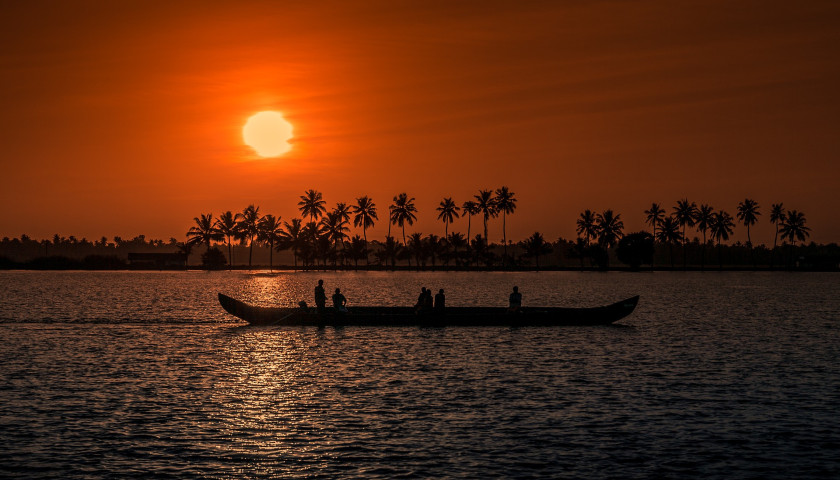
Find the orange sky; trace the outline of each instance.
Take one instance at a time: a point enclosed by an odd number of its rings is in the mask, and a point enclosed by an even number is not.
[[[629,232],[643,228],[643,212],[654,200],[670,207],[681,197],[730,211],[747,195],[760,203],[763,213],[752,241],[773,243],[768,208],[776,201],[805,212],[816,242],[840,241],[837,162],[840,139],[840,2],[701,1],[523,2],[343,2],[4,2],[0,9],[0,163],[4,175],[0,201],[0,236],[51,237],[54,233],[92,238],[115,235],[181,239],[198,213],[240,211],[251,202],[287,220],[297,215],[297,197],[310,187],[322,191],[329,205],[370,194],[384,213],[393,195],[404,191],[415,197],[420,213],[414,231],[443,234],[434,209],[444,195],[463,203],[480,189],[508,185],[519,200],[517,212],[508,222],[508,237],[518,240],[538,229],[550,239],[574,237],[575,218],[584,208],[618,210]],[[282,111],[295,127],[294,150],[280,159],[259,159],[242,142],[240,129],[249,115],[267,109]],[[491,223],[491,240],[501,240],[501,220]],[[385,236],[384,220],[368,236]],[[747,238],[741,227],[734,238]]]

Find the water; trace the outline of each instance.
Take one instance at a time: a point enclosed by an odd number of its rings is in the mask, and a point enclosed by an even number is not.
[[[840,334],[840,288],[835,274],[735,273],[293,273],[270,276],[222,272],[0,272],[0,476],[67,478],[131,477],[276,478],[520,477],[525,478],[837,478],[840,473]],[[351,303],[389,305],[413,302],[420,286],[446,289],[448,305],[503,304],[510,287],[517,283],[529,305],[599,305],[640,293],[639,309],[615,327],[493,328],[242,328],[216,305],[216,290],[263,305],[290,305],[309,297],[318,277],[345,292]]]

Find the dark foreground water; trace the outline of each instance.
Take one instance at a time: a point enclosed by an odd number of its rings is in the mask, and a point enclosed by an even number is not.
[[[705,273],[369,273],[250,275],[242,273],[158,272],[0,272],[0,476],[67,478],[133,477],[278,478],[522,477],[565,478],[834,478],[840,477],[840,277],[835,274]],[[519,284],[527,304],[598,305],[640,293],[638,311],[614,327],[494,328],[241,328],[214,303],[217,290],[265,305],[288,305],[307,297],[319,276],[331,287],[341,286],[354,304],[412,303],[420,286],[447,289],[449,305],[502,304],[511,285]]]

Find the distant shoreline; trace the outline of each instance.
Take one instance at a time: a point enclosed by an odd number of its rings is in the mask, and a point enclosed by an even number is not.
[[[163,268],[139,266],[129,266],[113,268],[86,268],[76,265],[66,267],[28,267],[24,265],[3,266],[0,271],[160,271],[174,271],[224,272],[229,271],[260,273],[321,272],[325,273],[334,272],[372,271],[379,272],[500,272],[592,272],[596,273],[615,272],[641,273],[664,272],[775,272],[783,273],[808,272],[840,272],[840,268],[814,268],[806,267],[784,268],[770,268],[766,266],[751,267],[739,265],[718,267],[714,266],[702,268],[698,266],[668,266],[642,267],[636,270],[626,266],[612,266],[608,268],[590,267],[551,266],[536,268],[532,266],[515,267],[439,266],[411,267],[403,265],[393,267],[376,265],[364,266],[328,266],[308,267],[288,265],[275,265],[270,269],[268,265],[236,266],[209,270],[196,265]]]

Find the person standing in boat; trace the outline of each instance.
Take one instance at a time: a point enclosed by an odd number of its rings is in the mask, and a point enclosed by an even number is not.
[[[347,301],[344,295],[341,293],[340,288],[336,288],[333,296],[332,297],[334,307],[336,312],[343,313],[347,313],[347,309],[346,307]]]
[[[318,313],[323,313],[325,312],[327,297],[323,286],[324,280],[318,280],[318,285],[315,287],[314,292],[316,308]]]
[[[522,294],[518,290],[518,286],[514,286],[512,292],[509,297],[509,306],[508,311],[514,313],[519,312],[521,307],[522,301]]]
[[[444,313],[445,307],[445,300],[444,289],[440,289],[438,293],[434,296],[434,311],[436,314],[440,314]]]

